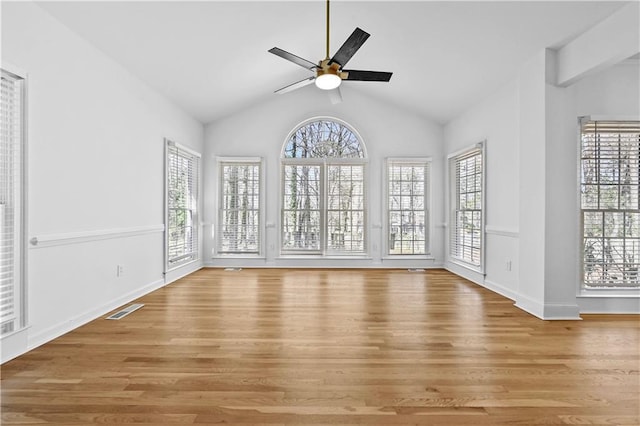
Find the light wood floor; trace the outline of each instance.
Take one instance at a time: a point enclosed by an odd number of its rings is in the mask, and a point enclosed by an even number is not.
[[[442,270],[413,273],[401,270],[243,270],[237,273],[207,268],[138,300],[147,306],[119,321],[97,320],[2,366],[2,424],[89,424],[95,422],[196,423],[250,425],[303,425],[322,424],[433,425],[640,424],[640,325],[638,316],[585,316],[583,321],[544,322],[518,310],[511,301]]]

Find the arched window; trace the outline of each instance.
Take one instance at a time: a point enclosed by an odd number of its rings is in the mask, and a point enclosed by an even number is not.
[[[366,175],[365,170],[366,152],[359,136],[354,130],[339,120],[328,118],[308,120],[291,132],[284,145],[282,156],[282,189],[281,248],[283,253],[314,254],[361,254],[365,252],[366,242],[366,202],[365,197]]]

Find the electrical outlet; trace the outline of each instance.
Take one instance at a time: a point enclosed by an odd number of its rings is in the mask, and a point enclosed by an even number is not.
[[[124,266],[122,265],[117,265],[116,276],[118,277],[122,277],[124,274]]]
[[[511,271],[512,269],[512,264],[511,260],[507,260],[505,264],[506,271]]]

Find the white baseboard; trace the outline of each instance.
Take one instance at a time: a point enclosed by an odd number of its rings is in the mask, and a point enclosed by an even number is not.
[[[484,283],[480,285],[486,288],[509,299],[514,301],[517,300],[517,293],[514,291],[504,286],[494,282],[490,280],[485,279]]]
[[[517,294],[515,306],[543,320],[581,320],[579,308],[577,304],[570,305],[568,304],[546,304],[523,295]]]
[[[128,293],[66,321],[49,327],[33,335],[28,337],[28,344],[26,349],[23,354],[54,339],[110,312],[121,306],[147,294],[164,286],[166,281],[160,279]]]

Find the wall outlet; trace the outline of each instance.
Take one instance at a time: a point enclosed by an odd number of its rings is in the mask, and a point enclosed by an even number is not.
[[[117,265],[116,276],[118,277],[122,277],[124,274],[124,266],[122,265]]]
[[[510,260],[506,260],[505,265],[506,272],[507,271],[511,271],[512,269],[512,261]]]

